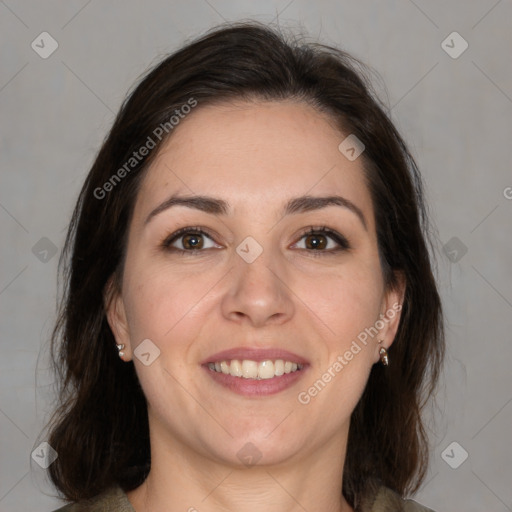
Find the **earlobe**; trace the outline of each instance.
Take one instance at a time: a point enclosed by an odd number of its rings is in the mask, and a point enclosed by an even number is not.
[[[131,359],[131,349],[128,325],[126,315],[123,299],[121,294],[115,281],[115,277],[111,276],[106,285],[104,291],[104,307],[108,323],[116,341],[117,348],[119,355],[123,361],[127,361]]]

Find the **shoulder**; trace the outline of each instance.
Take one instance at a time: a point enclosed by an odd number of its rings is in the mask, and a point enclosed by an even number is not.
[[[113,487],[108,489],[94,498],[67,505],[53,512],[135,512],[129,501],[127,496],[123,490],[119,487]]]
[[[433,510],[422,505],[413,500],[401,498],[399,494],[386,487],[381,486],[377,492],[371,508],[368,508],[368,512],[434,512]]]

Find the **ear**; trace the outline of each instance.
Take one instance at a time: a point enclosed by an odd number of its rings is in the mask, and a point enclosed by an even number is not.
[[[104,302],[104,306],[108,323],[118,345],[124,345],[123,349],[124,355],[122,358],[125,362],[132,359],[132,352],[130,340],[128,324],[122,294],[119,288],[115,274],[109,278],[105,286],[103,296]]]
[[[395,284],[385,293],[380,318],[384,325],[378,336],[379,341],[383,340],[376,346],[377,360],[380,360],[378,353],[381,347],[388,349],[392,344],[395,338],[399,326],[406,288],[406,280],[403,272],[395,272]]]

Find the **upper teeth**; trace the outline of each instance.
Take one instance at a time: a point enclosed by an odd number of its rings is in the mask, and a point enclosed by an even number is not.
[[[240,377],[254,379],[267,379],[296,371],[304,367],[300,364],[279,359],[274,361],[268,360],[258,362],[251,360],[245,360],[241,361],[237,360],[214,362],[208,363],[208,367],[213,371],[220,372],[236,377]]]

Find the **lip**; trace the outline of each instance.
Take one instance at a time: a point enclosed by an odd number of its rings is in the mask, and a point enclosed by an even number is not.
[[[305,375],[307,369],[306,365],[303,369],[297,371],[268,379],[257,380],[253,379],[248,379],[241,377],[235,377],[210,370],[207,366],[201,366],[208,374],[212,380],[224,387],[237,394],[249,397],[253,397],[273,395],[289,388]]]
[[[304,358],[292,352],[278,348],[263,349],[239,347],[215,353],[200,363],[202,367],[212,380],[224,387],[237,394],[250,397],[267,396],[275,394],[285,390],[292,386],[305,375],[309,367],[309,362]],[[248,379],[241,377],[234,377],[230,375],[217,372],[210,370],[207,365],[211,362],[230,361],[235,359],[242,361],[245,359],[252,360],[257,362],[280,359],[302,364],[302,369],[297,371],[268,379]]]
[[[250,347],[237,347],[235,348],[226,350],[213,354],[201,362],[201,365],[206,365],[210,362],[220,362],[224,360],[229,361],[236,359],[241,361],[245,359],[259,362],[267,360],[272,360],[281,359],[292,362],[303,364],[304,366],[309,365],[309,361],[302,357],[292,352],[277,348],[262,349]]]

